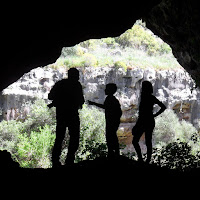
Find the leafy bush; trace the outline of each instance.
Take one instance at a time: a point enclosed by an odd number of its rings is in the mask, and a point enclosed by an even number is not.
[[[68,56],[72,56],[76,55],[76,46],[72,47],[64,47],[62,50],[62,56],[64,57]]]
[[[159,148],[154,149],[154,152],[152,157],[153,163],[154,163],[162,167],[167,167],[171,169],[175,169],[180,170],[182,171],[191,169],[192,168],[196,168],[200,166],[200,152],[199,152],[195,155],[192,154],[192,148],[189,144],[185,142],[181,142],[178,140],[175,142],[169,143],[169,144],[159,149]]]
[[[16,120],[8,121],[2,121],[0,124],[0,149],[9,151],[17,162],[19,162],[21,167],[36,168],[46,168],[51,167],[51,150],[54,144],[56,128],[55,108],[49,109],[46,104],[44,100],[39,99],[34,102],[31,106],[31,112],[27,119],[23,122],[15,121]],[[80,161],[84,159],[92,159],[98,156],[106,153],[105,134],[104,136],[105,128],[105,120],[104,113],[96,108],[84,105],[82,110],[79,111],[80,119],[80,145],[76,157],[76,161]],[[64,163],[67,151],[67,147],[66,145],[62,152],[61,159],[62,163]],[[66,144],[68,144],[69,136],[70,135],[66,134]]]
[[[105,155],[107,152],[107,147],[105,141],[105,117],[103,112],[98,109],[94,107],[88,107],[85,103],[82,108],[83,109],[79,110],[80,122],[80,132],[79,147],[77,152],[76,153],[76,157],[75,161],[78,162],[83,160],[92,159],[93,159],[101,155]],[[62,164],[64,164],[66,159],[68,143],[69,141],[69,137],[67,133],[66,136],[60,160]]]
[[[98,155],[106,154],[106,149],[107,149],[105,141],[105,114],[101,111],[98,109],[94,107],[88,107],[87,105],[83,105],[83,109],[79,111],[80,121],[80,143],[79,148],[77,152],[76,159],[77,162],[82,160],[89,159],[95,159],[93,158],[100,156]]]
[[[148,55],[154,55],[158,54],[169,53],[171,50],[171,48],[165,43],[157,37],[149,30],[146,28],[144,23],[141,25],[140,23],[136,23],[132,28],[128,30],[123,34],[116,38],[116,42],[117,42],[123,47],[130,47],[139,49],[147,51]]]
[[[190,142],[193,135],[198,134],[196,128],[190,123],[183,120],[181,121],[180,122],[178,116],[175,114],[173,110],[169,109],[168,108],[165,112],[158,116],[155,121],[156,123],[155,130],[154,128],[153,138],[155,145],[159,144],[161,142],[165,144],[168,144],[173,142],[177,140],[178,139],[182,142]]]
[[[80,45],[76,45],[72,47],[64,47],[62,50],[62,55],[61,55],[62,57],[75,56],[81,56],[85,53],[86,49],[82,48]]]
[[[0,150],[6,150],[11,153],[15,153],[16,152],[15,147],[18,141],[18,136],[21,131],[23,128],[23,123],[21,122],[19,122],[12,120],[8,122],[6,121],[2,121],[0,124]]]
[[[95,56],[91,54],[87,53],[85,54],[84,55],[84,61],[83,62],[85,67],[90,66],[96,67],[97,65],[97,60]]]
[[[97,40],[93,39],[89,39],[91,40],[87,40],[85,41],[80,43],[81,47],[88,49],[93,50],[97,47]]]
[[[21,167],[32,168],[47,168],[52,165],[51,164],[51,151],[54,144],[55,138],[56,137],[51,128],[49,125],[45,125],[43,128],[39,127],[38,126],[39,132],[31,131],[30,136],[26,133],[21,134],[18,136],[19,140],[19,142],[16,147],[17,151],[16,155],[15,156],[16,159],[19,163]]]
[[[114,38],[109,37],[100,39],[92,39],[82,42],[78,44],[73,47],[69,47],[63,48],[61,56],[51,67],[55,69],[62,67],[69,69],[69,68],[74,67],[100,66],[102,67],[106,66],[113,67],[116,61],[122,60],[126,66],[135,67],[135,66],[144,68],[149,67],[153,67],[157,69],[172,69],[176,68],[181,67],[173,56],[172,51],[169,45],[165,43],[159,38],[151,32],[141,20],[137,20],[133,27],[118,37]],[[120,58],[113,54],[113,50],[121,52]]]
[[[199,134],[195,128],[192,124],[183,120],[180,122],[178,117],[173,110],[167,109],[166,111],[156,118],[156,124],[153,135],[154,147],[154,152],[152,158],[152,162],[162,167],[163,166],[173,169],[184,170],[200,166],[199,158],[200,154],[200,143]]]
[[[108,46],[106,47],[115,48],[118,46],[115,40],[115,38],[107,37],[109,38],[103,38],[102,41],[104,43]]]
[[[115,62],[114,66],[118,69],[119,68],[123,68],[126,73],[127,69],[127,65],[122,61],[119,61]]]
[[[37,99],[30,107],[30,112],[31,110],[29,117],[24,123],[25,127],[29,128],[30,127],[32,129],[28,129],[31,131],[36,131],[40,130],[37,128],[42,127],[43,127],[47,124],[51,126],[55,126],[56,122],[56,113],[55,108],[50,109],[48,108],[46,103],[45,100],[41,99]],[[29,133],[30,132],[26,129],[22,131],[25,132]]]
[[[82,67],[86,66],[84,64],[85,60],[84,62],[84,57],[80,56],[70,56],[72,57],[67,57],[64,62],[64,64],[67,68],[67,69],[75,67]]]

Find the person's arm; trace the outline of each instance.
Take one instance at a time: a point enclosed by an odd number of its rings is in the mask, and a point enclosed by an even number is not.
[[[54,102],[51,103],[47,105],[49,109],[50,108],[54,107]]]
[[[165,111],[166,107],[164,104],[155,97],[154,98],[155,103],[154,101],[154,103],[160,106],[160,110],[156,113],[153,115],[155,119],[155,117],[156,117]]]
[[[94,102],[88,100],[89,105],[94,105],[100,108],[105,109],[105,108],[104,104],[101,104]]]
[[[56,82],[50,91],[48,95],[48,99],[50,100],[54,100],[56,96],[56,92],[58,87],[59,89],[61,82],[62,81],[57,81],[59,82]]]
[[[56,93],[58,82],[56,83],[55,84],[50,91],[48,95],[48,99],[53,101],[51,102],[53,103],[51,103],[47,105],[50,109],[51,108],[55,106],[55,99]]]

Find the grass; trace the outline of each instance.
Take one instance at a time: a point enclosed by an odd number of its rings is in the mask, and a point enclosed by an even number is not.
[[[143,69],[148,68],[153,68],[156,70],[174,70],[178,68],[182,68],[180,64],[177,61],[175,57],[171,54],[170,53],[161,55],[150,56],[144,51],[136,49],[130,48],[125,50],[119,50],[118,48],[118,52],[121,52],[121,55],[110,55],[109,49],[101,48],[99,48],[92,52],[91,51],[91,55],[92,55],[96,58],[97,62],[94,67],[113,67],[117,61],[122,61],[127,67],[132,68],[138,67]],[[51,67],[58,69],[58,68],[63,67],[67,69],[67,68],[76,67],[87,67],[85,63],[85,57],[83,56],[78,56],[74,55],[72,56],[60,57]],[[117,51],[117,49],[114,50]]]
[[[73,47],[64,47],[61,55],[55,63],[49,66],[57,69],[63,67],[67,69],[74,67],[85,67],[89,66],[98,67],[113,67],[115,66],[120,67],[119,62],[123,68],[133,68],[137,67],[145,69],[146,68],[153,68],[157,70],[170,70],[180,68],[182,68],[173,55],[170,46],[165,43],[159,38],[153,34],[150,30],[146,28],[145,24],[138,20],[135,25],[120,36],[115,38],[92,39],[82,42],[78,44]]]

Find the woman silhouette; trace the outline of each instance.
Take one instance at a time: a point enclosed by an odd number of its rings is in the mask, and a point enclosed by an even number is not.
[[[139,107],[139,117],[135,125],[132,130],[133,138],[133,144],[135,149],[138,156],[138,160],[139,162],[143,162],[143,160],[141,150],[139,144],[140,137],[141,137],[144,132],[145,134],[145,141],[147,148],[147,158],[146,162],[149,163],[151,159],[152,151],[152,133],[154,129],[155,125],[155,121],[154,118],[163,112],[166,108],[167,107],[154,96],[152,95],[153,91],[153,89],[152,84],[148,81],[143,81],[142,86],[141,99]],[[158,104],[159,105],[161,109],[155,114],[153,114],[153,108],[154,104]]]

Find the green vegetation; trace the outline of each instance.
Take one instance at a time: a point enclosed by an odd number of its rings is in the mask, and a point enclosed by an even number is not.
[[[197,130],[191,123],[184,121],[186,120],[179,121],[179,117],[175,114],[173,110],[167,109],[166,111],[156,118],[155,123],[156,121],[156,126],[154,130],[153,137],[154,142],[157,149],[161,149],[162,147],[166,146],[175,142],[182,143],[187,143],[191,148],[191,154],[194,155],[198,154],[200,151],[200,132],[199,134]]]
[[[192,124],[184,120],[180,121],[177,116],[172,110],[168,109],[166,111],[156,118],[156,126],[154,130],[153,139],[155,144],[154,148],[153,159],[152,157],[153,163],[158,165],[163,167],[163,166],[167,167],[171,169],[177,169],[183,171],[191,168],[195,168],[200,166],[200,135]]]
[[[180,171],[184,171],[189,170],[193,168],[198,168],[200,165],[200,152],[199,152],[195,154],[192,151],[192,146],[185,142],[176,141],[176,142],[169,143],[168,145],[164,146],[161,148],[155,148],[153,152],[154,152],[152,157],[153,163],[159,166],[163,167],[167,167],[171,169],[175,169]]]
[[[165,43],[159,38],[150,31],[141,20],[138,20],[133,27],[118,37],[114,38],[109,37],[101,39],[91,39],[83,42],[73,47],[67,47],[63,48],[62,53],[59,59],[55,63],[49,66],[54,68],[58,68],[63,67],[67,69],[73,67],[85,67],[89,66],[96,67],[114,67],[122,67],[125,71],[129,68],[139,67],[142,68],[150,67],[154,68],[158,70],[165,69],[173,69],[181,67],[173,56],[172,51],[169,45]]]
[[[154,140],[155,144],[159,145],[168,144],[174,142],[178,140],[182,142],[186,142],[191,144],[189,145],[194,145],[194,142],[190,139],[195,135],[199,135],[195,127],[190,123],[185,121],[186,120],[179,121],[179,119],[177,115],[175,114],[173,110],[169,109],[166,110],[166,111],[156,118],[155,123],[156,121],[156,126],[154,130]],[[200,147],[200,141],[199,139],[198,143],[199,149]]]
[[[19,162],[21,167],[36,168],[40,167],[44,168],[48,168],[50,164],[50,154],[51,150],[53,147],[55,139],[55,134],[52,134],[53,131],[52,131],[50,126],[46,124],[43,128],[39,127],[39,132],[33,131],[32,130],[29,136],[26,132],[18,135],[18,142],[16,148],[16,152],[15,156],[17,161]]]
[[[73,47],[69,47],[63,48],[61,57],[53,64],[49,67],[58,68],[62,67],[68,69],[72,67],[105,67],[103,66],[120,68],[126,71],[129,69],[136,67],[142,68],[151,67],[158,70],[165,69],[174,69],[181,67],[173,56],[170,47],[146,28],[145,24],[139,20],[133,27],[120,36],[115,38],[110,37],[97,40],[93,39],[85,41]],[[17,161],[21,167],[32,168],[47,168],[51,167],[51,154],[56,136],[56,119],[55,108],[49,109],[44,100],[37,100],[30,107],[31,113],[24,122],[13,120],[0,122],[0,150],[6,150],[11,153],[13,160]],[[193,167],[199,167],[200,163],[200,136],[196,129],[189,123],[185,121],[180,121],[175,113],[171,110],[167,110],[156,118],[156,126],[154,132],[153,141],[154,145],[153,162],[160,166],[166,166],[172,169],[178,169],[183,170]],[[80,119],[80,145],[76,155],[76,162],[89,159],[94,159],[100,156],[106,156],[107,150],[105,139],[105,120],[104,113],[96,108],[84,105],[82,110],[79,111]],[[69,135],[67,129],[60,160],[63,165],[64,164],[68,148]]]
[[[55,134],[56,123],[55,116],[55,108],[49,109],[44,100],[36,100],[34,104],[31,105],[31,115],[23,122],[14,120],[8,121],[2,121],[0,124],[0,150],[6,150],[11,153],[13,159],[19,163],[21,167],[30,168],[48,168],[52,166],[51,159],[51,154],[56,135]],[[175,113],[171,110],[166,110],[165,112],[156,118],[156,125],[153,137],[154,147],[154,151],[152,159],[152,162],[160,166],[166,166],[172,169],[186,170],[186,169],[194,167],[199,167],[200,151],[200,143],[199,134],[195,128],[189,123],[185,121],[180,121]],[[84,105],[82,110],[79,111],[81,125],[80,126],[80,145],[76,155],[76,162],[89,159],[94,159],[100,156],[105,156],[107,153],[107,148],[105,140],[105,120],[104,113],[96,108]],[[64,164],[67,153],[69,137],[67,133],[63,144],[63,148],[60,159],[61,163]]]
[[[161,167],[167,167],[171,169],[176,169],[182,171],[189,170],[192,168],[196,168],[200,167],[200,135],[192,124],[184,120],[180,121],[178,117],[173,110],[168,109],[160,115],[155,119],[156,125],[153,134],[153,152],[151,161],[152,163]],[[126,153],[125,155],[132,159],[136,159],[135,154]]]
[[[55,134],[56,123],[55,116],[55,108],[49,109],[46,104],[44,100],[37,100],[31,107],[32,112],[28,118],[23,122],[18,121],[14,120],[8,121],[2,121],[0,124],[0,150],[6,150],[11,153],[13,159],[19,163],[21,167],[30,168],[47,168],[51,167],[51,153],[54,143],[56,135]],[[101,155],[106,155],[106,148],[104,132],[105,130],[105,123],[104,114],[95,108],[88,108],[85,104],[80,112],[80,120],[81,124],[80,139],[80,145],[76,157],[76,162],[86,159],[93,159]],[[64,165],[65,157],[66,157],[68,140],[69,140],[68,134],[66,134],[65,142],[61,156],[61,161]],[[97,117],[99,120],[95,121]]]

